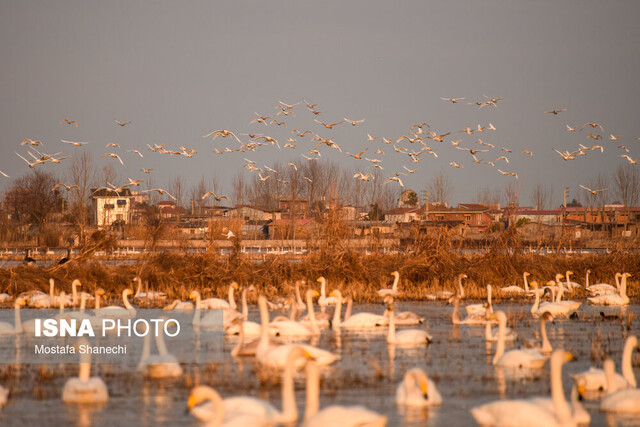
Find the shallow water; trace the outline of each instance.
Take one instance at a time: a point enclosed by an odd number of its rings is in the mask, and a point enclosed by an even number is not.
[[[549,394],[549,369],[524,372],[516,376],[493,367],[490,362],[495,347],[486,347],[483,326],[452,326],[450,322],[451,306],[438,303],[417,303],[397,302],[397,311],[411,310],[426,317],[429,331],[435,340],[428,347],[415,349],[395,348],[395,360],[390,360],[391,349],[386,345],[386,328],[364,334],[344,331],[339,336],[331,332],[324,332],[317,345],[340,354],[342,358],[326,374],[321,387],[321,407],[332,404],[364,405],[388,416],[390,425],[426,425],[449,426],[474,424],[468,409],[476,405],[501,398],[507,399]],[[7,405],[0,412],[0,425],[72,425],[87,426],[142,425],[198,425],[197,421],[185,412],[186,400],[190,389],[196,382],[216,387],[223,397],[243,394],[256,395],[281,408],[280,387],[276,383],[261,384],[256,378],[254,361],[250,358],[242,359],[242,367],[228,354],[238,338],[224,338],[223,363],[184,366],[186,374],[179,379],[168,381],[143,380],[135,371],[135,365],[97,365],[91,370],[104,378],[109,388],[110,401],[102,407],[85,407],[61,404],[61,388],[68,377],[77,373],[77,366],[70,364],[16,366],[10,373],[7,365],[0,366],[0,384],[10,388],[12,394]],[[570,375],[591,367],[592,341],[615,361],[619,371],[623,342],[628,333],[638,333],[640,305],[632,305],[626,312],[632,314],[632,331],[627,330],[627,319],[602,321],[597,307],[583,306],[578,320],[557,320],[548,326],[549,337],[554,348],[563,348],[572,352],[577,360],[566,365],[563,370],[564,393],[568,397],[571,383]],[[414,366],[422,366],[436,383],[444,402],[440,408],[405,412],[396,407],[394,399],[396,386],[405,371]],[[527,304],[494,305],[511,314],[509,325],[516,327],[520,335],[517,346],[526,338],[537,337],[538,324],[531,319]],[[598,402],[584,402],[592,417],[592,425],[640,425],[640,421],[614,417],[607,418],[598,409]],[[304,385],[302,381],[295,388],[299,411],[304,412]],[[382,312],[382,305],[356,305],[353,312],[368,311]],[[640,379],[639,359],[636,354],[634,370]],[[255,307],[251,317],[256,320]],[[15,339],[4,337],[2,341]]]

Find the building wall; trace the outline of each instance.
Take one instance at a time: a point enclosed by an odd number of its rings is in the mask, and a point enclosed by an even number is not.
[[[131,201],[131,197],[108,197],[94,196],[92,202],[95,224],[99,227],[110,226],[116,221],[122,220],[126,223],[130,222]]]

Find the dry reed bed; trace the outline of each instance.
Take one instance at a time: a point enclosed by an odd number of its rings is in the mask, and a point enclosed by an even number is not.
[[[628,295],[632,298],[639,298],[638,277],[640,273],[640,255],[620,253],[600,255],[575,255],[569,256],[501,253],[492,251],[481,255],[455,255],[445,249],[418,254],[396,255],[365,255],[350,251],[326,251],[311,254],[293,263],[282,257],[273,257],[259,263],[237,257],[219,256],[211,254],[162,254],[150,256],[131,265],[108,266],[96,261],[72,262],[58,269],[22,266],[0,269],[0,292],[7,292],[13,295],[36,288],[48,293],[48,278],[56,278],[57,288],[70,292],[70,282],[77,277],[83,284],[83,290],[92,292],[98,287],[104,288],[109,298],[116,299],[124,288],[132,286],[132,278],[138,275],[149,282],[150,289],[166,292],[170,299],[187,299],[191,290],[199,289],[207,296],[226,297],[228,283],[233,280],[241,284],[252,284],[269,297],[291,293],[294,280],[305,279],[308,286],[319,287],[315,280],[322,275],[328,279],[328,290],[339,288],[344,295],[352,295],[356,302],[379,302],[375,291],[392,283],[391,271],[399,270],[401,277],[402,300],[420,300],[428,293],[442,289],[455,290],[458,273],[468,274],[464,289],[469,298],[486,298],[485,283],[500,286],[517,284],[522,286],[522,274],[525,270],[531,273],[529,280],[537,280],[541,285],[554,278],[556,273],[574,272],[573,280],[583,284],[586,270],[591,269],[591,283],[612,283],[615,272],[627,271],[633,275],[628,284]],[[255,293],[249,299],[255,301]]]

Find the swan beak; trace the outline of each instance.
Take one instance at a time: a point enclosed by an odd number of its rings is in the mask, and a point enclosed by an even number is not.
[[[26,304],[26,302],[23,298],[20,302],[21,307],[22,306],[25,306]]]
[[[569,352],[565,352],[566,361],[568,362],[572,361],[576,360],[575,359],[574,355]]]
[[[584,395],[586,391],[586,388],[584,384],[578,384],[577,389],[580,401],[581,400],[582,400]]]
[[[321,282],[321,278],[319,278],[315,281],[320,282]]]
[[[239,287],[237,283],[234,282],[233,285],[232,285],[235,290],[238,290]]]
[[[197,403],[197,401],[194,395],[190,395],[188,400],[187,405],[186,412],[188,413]]]

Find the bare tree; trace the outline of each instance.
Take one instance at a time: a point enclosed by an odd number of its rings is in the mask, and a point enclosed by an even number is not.
[[[543,210],[547,209],[550,205],[553,198],[553,188],[550,186],[543,185],[539,183],[534,186],[531,195],[531,203],[536,209]]]
[[[79,235],[80,245],[83,246],[86,242],[85,230],[88,224],[90,206],[91,190],[97,179],[97,174],[93,164],[92,158],[88,152],[84,151],[81,153],[76,153],[72,156],[68,177],[72,185],[78,186],[72,190],[71,195],[73,218],[79,229]]]
[[[626,164],[618,167],[613,176],[613,194],[625,207],[636,206],[638,203],[640,195],[640,173],[635,165]]]
[[[186,189],[186,182],[182,176],[178,175],[179,176],[173,177],[169,183],[168,192],[176,198],[176,206],[183,207],[183,200]]]
[[[493,188],[486,186],[476,192],[475,203],[490,205],[499,205],[501,198],[501,192],[499,188]]]
[[[62,201],[58,193],[51,190],[57,182],[55,177],[52,173],[35,170],[32,174],[26,175],[15,180],[12,186],[5,194],[5,202],[12,212],[15,219],[22,223],[36,223],[38,226],[38,245],[40,244],[43,231],[49,215],[55,211]]]
[[[111,164],[105,164],[107,165],[103,166],[102,173],[103,186],[107,186],[110,184],[116,185],[116,181],[118,176],[115,167]]]
[[[231,195],[234,201],[235,205],[247,204],[247,200],[248,194],[247,182],[244,175],[242,171],[240,171],[232,178],[232,193]]]
[[[191,189],[191,197],[195,206],[198,215],[203,215],[204,211],[203,207],[205,202],[202,200],[202,196],[208,191],[206,182],[203,176]]]
[[[448,206],[452,197],[454,189],[453,184],[449,177],[444,173],[442,172],[437,175],[428,183],[427,188],[430,203],[440,203]]]

